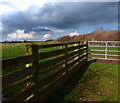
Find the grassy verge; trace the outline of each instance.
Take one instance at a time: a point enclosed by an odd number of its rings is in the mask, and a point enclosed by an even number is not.
[[[67,83],[66,84],[63,89],[58,92],[57,93],[54,98],[55,98],[55,101],[60,101],[60,103],[67,103],[71,101],[77,102],[84,101],[118,101],[118,65],[116,64],[105,63],[101,64],[97,63],[91,63],[88,67],[81,80],[80,78],[75,84],[74,81],[80,76],[78,72],[78,74],[77,78],[73,78],[72,80]],[[71,86],[73,88],[70,90]]]
[[[79,94],[74,97],[76,98],[72,98],[76,101],[118,101],[118,66],[117,64],[113,64],[103,63],[105,64],[92,63],[89,67],[82,79],[83,80],[80,80],[78,85],[77,86],[70,95],[66,96],[66,100],[72,97],[71,94],[76,94],[77,91],[78,93],[79,91],[80,95]]]

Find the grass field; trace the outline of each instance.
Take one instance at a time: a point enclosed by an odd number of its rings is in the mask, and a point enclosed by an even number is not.
[[[86,71],[81,80],[80,78],[74,87],[70,92],[69,88],[72,84],[73,85],[74,80],[71,82],[65,83],[67,84],[62,90],[58,92],[54,98],[57,100],[61,101],[61,103],[63,102],[74,101],[117,101],[118,99],[118,64],[111,64],[106,63],[102,64],[96,63],[91,63],[86,69]],[[3,59],[15,57],[22,56],[26,55],[25,54],[25,45],[28,43],[15,43],[11,44],[0,44],[2,47],[0,51],[2,51],[2,55],[0,58]],[[59,49],[59,47],[53,47],[55,48],[51,48],[43,49],[39,50],[39,52],[51,51],[52,50]],[[50,44],[55,43],[57,42],[38,42],[37,44],[41,45],[46,44]],[[111,47],[110,49],[117,50],[118,48]],[[10,70],[12,71],[7,71],[7,73],[13,71],[15,70]],[[103,48],[96,48],[99,49],[105,49]],[[79,76],[79,75],[80,74],[76,75]],[[98,51],[97,53],[99,53]]]
[[[118,101],[118,64],[108,64],[106,63],[102,64],[96,63],[92,63],[88,68],[85,74],[82,79],[82,80],[79,81],[79,83],[70,95],[66,96],[65,100],[72,98],[73,93],[77,95],[74,97],[73,96],[74,100],[79,101],[79,100],[82,101]]]
[[[0,51],[2,51],[2,55],[1,55],[0,59],[12,58],[13,57],[23,56],[27,55],[25,53],[25,45],[30,43],[7,43],[5,44],[0,44],[1,48],[0,49],[3,49],[1,50]],[[40,49],[39,52],[43,52],[53,50],[58,49],[58,47],[56,47],[52,48]],[[42,45],[49,44],[58,43],[56,42],[36,42],[35,44]]]
[[[0,59],[3,59],[15,57],[27,55],[25,53],[25,45],[30,43],[11,43],[13,44],[9,43],[5,43],[7,44],[0,44],[0,51],[2,51],[2,55],[0,55]],[[90,51],[92,49],[101,50],[105,50],[105,47],[89,47],[89,54],[90,53],[105,54],[105,52],[103,51]],[[54,50],[59,49],[59,47],[55,47],[53,48],[39,49],[39,53],[42,52]],[[58,43],[56,42],[36,42],[36,44],[41,45],[49,44]],[[116,47],[108,47],[108,50],[120,50],[120,48]],[[120,52],[108,52],[108,54],[114,54],[118,55],[119,54],[120,56]]]
[[[69,103],[71,101],[75,102],[86,101],[118,101],[118,64],[102,63],[104,64],[96,63],[91,63],[87,68],[87,69],[82,78],[80,80],[80,73],[77,73],[76,76],[72,77],[72,80],[65,84],[63,88],[58,91],[57,92],[52,98],[49,98],[52,100],[56,101],[60,101],[60,103]],[[79,80],[76,82],[77,78]],[[55,99],[53,99],[54,96]]]

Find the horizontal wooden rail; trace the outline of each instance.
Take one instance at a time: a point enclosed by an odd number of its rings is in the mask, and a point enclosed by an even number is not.
[[[9,74],[3,76],[2,79],[4,81],[2,85],[3,85],[3,88],[5,88],[11,84],[18,81],[19,80],[23,79],[28,76],[33,74],[34,72],[35,74],[36,69],[35,71],[35,66],[30,66],[32,67],[29,67],[25,69],[20,70],[13,73]],[[40,68],[40,70],[44,69],[60,62],[61,62],[67,58],[69,58],[75,55],[79,52],[81,52],[81,55],[84,51],[85,50],[87,49],[80,49],[82,50],[71,53],[66,56],[64,56],[54,59],[41,63],[36,66],[39,68]]]
[[[52,47],[63,46],[67,44],[67,45],[72,44],[79,43],[81,42],[67,42],[69,43],[64,43],[54,44],[42,45],[37,46],[37,49],[49,48]]]
[[[71,78],[71,76],[74,72],[75,71],[79,68],[78,67],[82,66],[81,67],[86,63],[86,59],[84,59],[84,60],[71,68],[69,72],[66,73],[66,75],[60,75],[62,76],[57,79],[46,88],[43,90],[39,92],[40,93],[36,95],[31,98],[30,101],[34,101],[38,100],[43,101],[49,96],[55,92],[58,88],[62,86],[65,82],[66,81],[70,78]]]
[[[58,70],[55,68],[57,68],[61,66],[67,62],[65,61],[61,61],[61,63],[59,63],[49,69],[45,69],[45,70],[40,72],[39,74],[43,74],[48,73],[53,70]],[[70,56],[72,57],[67,60],[69,61],[75,59],[73,58],[80,56],[77,54],[73,56]],[[85,53],[85,51],[82,51],[81,54]],[[75,53],[75,52],[74,51],[74,53]]]
[[[4,75],[2,78],[2,79],[4,82],[2,84],[4,89],[5,88],[8,86],[13,84],[13,83],[23,79],[30,75],[31,75],[36,72],[35,68],[36,67],[32,66],[30,67],[29,67],[25,69],[20,70],[16,72],[10,73],[12,74]]]
[[[103,42],[104,43],[108,42],[113,43],[120,43],[120,41],[88,41],[88,43],[94,42],[92,43],[97,42],[98,43],[99,42]]]
[[[101,50],[91,49],[91,51],[104,51],[115,52],[120,52],[120,51],[116,50]]]
[[[103,46],[95,45],[97,46],[89,45],[89,47],[106,47],[107,46],[104,46]],[[108,46],[107,47],[117,47],[119,48],[120,46]]]
[[[89,50],[91,51],[90,56],[91,54],[91,58],[95,59],[99,59],[112,60],[118,60],[119,62],[119,55],[120,57],[119,52],[120,52],[119,49],[120,45],[120,41],[88,41],[90,49]],[[97,55],[95,57],[92,55]],[[112,56],[117,56],[115,58]],[[114,49],[115,47],[118,49]],[[100,47],[104,47],[102,48],[100,48]],[[103,51],[105,53],[102,53]],[[98,46],[99,48],[98,50]],[[114,48],[112,48],[113,46]],[[101,53],[99,53],[100,51]]]
[[[17,67],[18,66],[24,65],[28,63],[36,61],[38,59],[33,55],[29,55],[27,56],[18,57],[14,58],[6,59],[1,60],[2,64],[2,70],[13,68]]]
[[[26,87],[26,85],[27,83],[32,81],[33,80],[33,76],[30,77],[28,77],[23,80],[20,81],[14,84],[7,87],[8,88],[3,88],[2,91],[3,94],[6,95],[10,95],[12,94],[8,92],[15,90],[17,88],[21,87],[22,86]]]
[[[87,49],[82,49],[82,50],[71,53],[65,56],[62,56],[58,58],[53,59],[42,63],[38,64],[38,68],[39,68],[39,66],[41,71],[43,67],[44,70],[44,68],[49,67],[53,65],[61,62],[66,59],[76,55],[78,52],[81,52],[81,54],[86,51],[83,51]]]
[[[42,87],[45,85],[49,84],[50,83],[55,79],[56,79],[61,75],[67,70],[75,64],[81,60],[79,59],[81,59],[87,56],[85,55],[82,56],[76,60],[75,60],[71,63],[62,69],[61,69],[53,74],[54,75],[51,75],[45,79],[40,81],[36,84],[30,87],[23,91],[22,91],[16,95],[9,99],[8,100],[8,101],[13,100],[19,101],[23,100],[27,97],[31,95],[31,94],[36,92]]]
[[[86,43],[85,45],[81,45],[67,48],[66,50],[66,48],[64,49],[56,50],[47,52],[41,53],[38,54],[38,59],[44,59],[48,58],[62,54],[66,52],[69,52],[73,50],[81,48],[87,46]]]
[[[119,63],[120,59],[117,59],[107,58],[107,60],[117,60]],[[103,59],[104,60],[106,58],[97,58],[99,57],[95,58],[97,57],[91,57],[94,59]]]
[[[81,44],[80,46],[80,42],[71,42],[69,43],[64,43],[45,45],[26,45],[26,52],[27,56],[18,57],[16,58],[6,59],[2,60],[3,64],[3,70],[7,70],[11,68],[13,68],[12,69],[16,67],[23,66],[24,68],[15,71],[4,75],[1,77],[3,81],[2,85],[3,87],[3,95],[8,95],[8,97],[4,100],[7,101],[26,101],[33,100],[29,98],[29,97],[34,94],[33,98],[39,94],[41,99],[44,95],[50,94],[51,90],[50,92],[47,93],[46,91],[44,94],[43,92],[47,90],[49,91],[49,87],[50,89],[51,85],[55,85],[55,87],[53,86],[55,89],[56,91],[56,85],[59,87],[64,81],[61,80],[65,78],[66,81],[68,75],[73,71],[74,71],[73,67],[78,67],[78,64],[81,63],[87,59],[88,55],[87,50],[88,52],[88,45],[86,44]],[[49,51],[41,53],[38,53],[38,49],[42,49],[47,48],[56,47],[59,46],[63,46],[63,47],[57,50]],[[16,91],[18,92],[11,93],[17,88],[19,88],[20,86],[21,88]],[[67,46],[70,44],[76,44],[70,47]],[[46,77],[42,79],[42,76],[46,76]],[[41,96],[41,94],[42,92],[43,94],[43,96]],[[46,90],[45,88],[46,85]],[[60,79],[60,83],[59,81]]]
[[[16,68],[15,67],[23,65],[29,63],[33,62],[37,60],[38,60],[36,57],[36,55],[30,55],[26,56],[18,57],[14,58],[6,59],[1,60],[2,64],[2,69],[4,70],[10,68],[8,69],[12,68]],[[39,59],[44,59],[50,57],[58,55],[63,53],[67,50],[65,49],[60,49],[62,50],[57,50],[41,53],[39,53],[38,56]],[[72,50],[78,49],[78,48],[86,46],[86,44],[84,45],[82,45],[68,48],[67,52],[68,50],[68,52]]]
[[[104,55],[105,57],[105,54],[101,54],[91,53],[91,55]],[[120,55],[119,55],[107,54],[109,56],[120,56]]]

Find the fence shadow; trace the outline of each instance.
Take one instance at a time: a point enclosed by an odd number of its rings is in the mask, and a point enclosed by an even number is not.
[[[76,71],[74,73],[71,77],[73,78],[71,78],[58,90],[56,91],[58,92],[53,93],[55,94],[51,96],[46,99],[45,102],[47,102],[52,103],[50,102],[64,103],[64,101],[65,95],[71,93],[71,92],[75,87],[83,76],[86,71],[88,67],[91,63],[91,61],[87,61],[87,63],[81,68],[80,68]]]

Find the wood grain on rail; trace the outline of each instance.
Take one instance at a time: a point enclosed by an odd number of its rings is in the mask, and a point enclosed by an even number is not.
[[[5,101],[18,101],[20,102],[27,101],[31,100],[30,101],[34,100],[39,97],[40,100],[43,100],[49,95],[62,85],[67,79],[71,77],[72,72],[74,72],[79,65],[86,61],[88,53],[88,44],[84,44],[80,45],[80,40],[79,42],[59,43],[59,44],[39,45],[26,45],[26,50],[27,56],[18,57],[14,58],[6,59],[2,60],[3,71],[4,70],[5,70],[21,66],[25,66],[25,65],[30,63],[33,64],[28,66],[30,67],[23,68],[20,70],[16,70],[16,71],[2,76],[3,94],[4,95],[9,95]],[[59,46],[65,46],[64,48],[56,50],[40,53],[38,53],[38,49],[47,48],[56,47]],[[24,86],[19,91],[11,95],[11,91],[15,91],[13,90],[20,87],[18,86]],[[51,71],[51,74],[42,79],[41,76],[45,76],[45,75],[50,73]],[[68,45],[72,44],[76,44],[78,45],[70,47]],[[30,98],[29,97],[34,94],[34,96]],[[28,83],[32,83],[31,84],[27,86]],[[53,87],[52,88],[52,89],[49,88]]]
[[[11,98],[7,100],[9,101],[13,100],[14,102],[14,100],[19,101],[24,100],[29,96],[35,93],[42,87],[45,85],[49,84],[49,83],[53,82],[54,79],[56,79],[65,72],[71,67],[75,64],[80,61],[80,59],[84,58],[86,55],[84,55],[82,56],[76,60],[69,64],[65,67],[62,69],[61,69],[53,74],[54,75],[51,75],[45,79],[40,81],[32,86],[23,91],[20,92]]]
[[[18,66],[25,65],[25,64],[33,62],[37,60],[37,58],[33,55],[30,55],[26,56],[18,57],[14,58],[6,59],[1,60],[2,64],[2,70],[13,68],[17,67]]]

